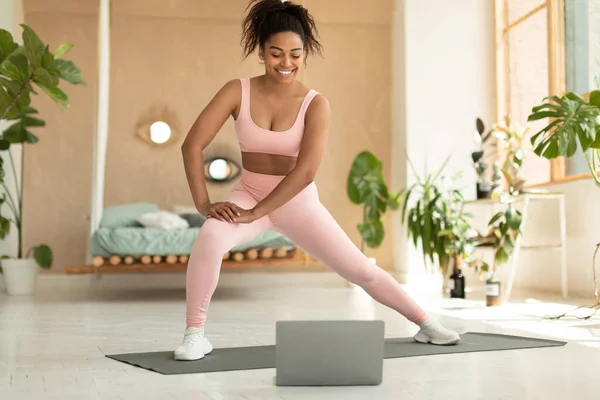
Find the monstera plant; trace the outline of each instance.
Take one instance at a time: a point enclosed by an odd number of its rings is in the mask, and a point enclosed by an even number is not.
[[[598,174],[600,163],[600,90],[593,90],[589,95],[587,99],[571,91],[563,96],[552,96],[544,99],[543,103],[533,108],[528,120],[533,121],[549,119],[549,123],[533,136],[531,140],[536,155],[549,159],[560,157],[572,157],[580,149],[584,154],[595,183],[600,187],[600,178]]]
[[[569,92],[562,96],[551,96],[543,99],[542,104],[534,107],[528,118],[529,122],[548,119],[548,123],[530,139],[536,155],[549,159],[560,157],[571,157],[579,151],[583,152],[595,184],[600,187],[600,177],[598,172],[600,168],[600,82],[596,79],[597,89],[584,96],[579,95],[573,92]],[[600,241],[596,246],[592,259],[592,266],[594,285],[594,293],[596,301],[594,305],[588,306],[594,311],[587,318],[593,316],[600,308],[600,298],[596,276],[596,256],[600,247]],[[560,318],[568,313],[565,313],[555,318]]]
[[[356,156],[351,167],[347,180],[347,193],[351,202],[358,205],[363,204],[363,215],[362,222],[357,225],[359,231],[361,236],[361,250],[364,254],[365,245],[372,248],[376,248],[380,246],[385,236],[385,231],[382,218],[388,207],[394,210],[398,209],[400,205],[400,198],[402,191],[398,193],[391,193],[388,188],[383,178],[382,163],[372,152],[365,150]]]
[[[15,270],[19,277],[25,269],[51,268],[53,255],[49,246],[43,244],[31,247],[24,255],[22,245],[23,187],[17,178],[11,147],[16,144],[29,145],[37,143],[39,139],[29,129],[44,127],[46,122],[35,116],[38,112],[31,106],[31,95],[38,95],[34,87],[48,96],[55,102],[65,107],[69,107],[69,97],[58,87],[61,80],[77,85],[83,83],[80,71],[72,62],[60,58],[72,48],[72,44],[61,44],[52,52],[49,45],[43,43],[36,33],[28,26],[23,24],[22,45],[14,42],[10,32],[0,29],[0,120],[12,122],[0,135],[0,150],[4,152],[0,160],[0,183],[5,191],[0,200],[0,205],[6,205],[10,215],[0,215],[0,239],[5,239],[11,229],[11,223],[17,230],[18,244],[16,255],[2,255],[2,265],[9,294],[13,283],[21,288],[12,292],[30,291],[33,278],[27,278],[30,283],[28,288],[17,282],[15,276],[7,270]],[[15,187],[12,193],[5,180],[5,157],[11,163]],[[31,263],[31,254],[35,263]]]

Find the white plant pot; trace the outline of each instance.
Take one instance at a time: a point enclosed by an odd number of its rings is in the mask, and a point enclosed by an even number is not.
[[[6,288],[8,295],[31,295],[35,290],[39,266],[34,259],[4,259],[1,261]]]

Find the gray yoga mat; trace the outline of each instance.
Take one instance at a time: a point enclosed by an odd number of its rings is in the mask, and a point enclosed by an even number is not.
[[[224,348],[216,348],[202,359],[194,361],[174,361],[172,351],[107,355],[106,357],[135,366],[167,375],[255,369],[275,368],[275,345],[259,346]],[[386,359],[394,358],[443,354],[520,349],[563,346],[567,342],[497,334],[468,332],[461,335],[462,340],[457,345],[449,346],[440,346],[415,342],[411,337],[405,338],[391,338],[385,339],[384,352]]]

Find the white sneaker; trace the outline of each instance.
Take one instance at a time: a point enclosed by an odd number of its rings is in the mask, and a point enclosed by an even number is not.
[[[415,336],[413,337],[415,341],[422,343],[429,343],[437,345],[453,345],[457,343],[461,340],[459,334],[444,327],[437,322],[428,321],[420,326],[421,328]]]
[[[182,345],[179,346],[174,352],[174,360],[185,360],[187,361],[200,359],[211,352],[213,348],[209,341],[204,336],[204,328],[187,327],[185,331]]]

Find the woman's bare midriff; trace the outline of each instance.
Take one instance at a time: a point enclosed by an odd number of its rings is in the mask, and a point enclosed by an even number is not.
[[[242,152],[242,164],[243,168],[251,172],[269,175],[286,175],[292,171],[296,164],[296,157],[290,156],[272,154],[260,153]]]

